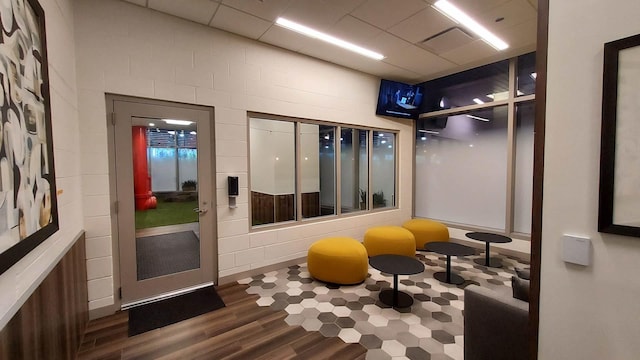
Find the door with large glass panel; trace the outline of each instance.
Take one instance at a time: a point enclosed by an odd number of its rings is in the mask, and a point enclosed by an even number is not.
[[[113,100],[115,118],[114,135],[119,253],[122,296],[122,307],[127,307],[212,283],[215,279],[214,237],[216,220],[215,211],[215,201],[212,189],[212,150],[213,138],[211,131],[212,109],[187,105],[131,100]]]

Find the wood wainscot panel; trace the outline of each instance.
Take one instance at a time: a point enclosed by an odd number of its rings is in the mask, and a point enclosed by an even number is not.
[[[321,215],[320,204],[320,192],[312,192],[310,193],[302,193],[302,214],[303,218],[317,217]]]
[[[0,359],[74,359],[81,344],[83,335],[89,319],[85,243],[85,236],[83,232],[69,251],[65,255],[4,328],[0,333]]]
[[[251,194],[252,224],[253,226],[273,223],[275,218],[274,213],[274,196],[269,194],[252,191]]]
[[[282,195],[275,195],[275,218],[276,222],[281,222],[295,220],[295,199],[294,194],[286,194]]]

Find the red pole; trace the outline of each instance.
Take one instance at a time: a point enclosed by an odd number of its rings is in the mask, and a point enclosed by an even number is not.
[[[132,141],[133,163],[135,206],[135,210],[146,210],[151,208],[155,208],[156,201],[152,194],[150,187],[150,177],[148,173],[147,156],[147,148],[146,127],[138,126],[132,126]]]

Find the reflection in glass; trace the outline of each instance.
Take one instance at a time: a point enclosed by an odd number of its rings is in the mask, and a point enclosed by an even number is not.
[[[300,123],[300,152],[301,160],[300,170],[301,176],[302,218],[309,218],[326,215],[332,215],[336,213],[335,200],[336,196],[335,191],[335,128],[331,126]]]
[[[425,95],[422,107],[425,112],[429,112],[459,107],[463,106],[487,103],[500,100],[506,100],[509,94],[508,90],[509,82],[509,60],[499,62],[476,68],[459,73],[437,79],[424,83]]]
[[[517,96],[519,96],[535,94],[535,88],[537,75],[535,71],[535,63],[536,61],[535,52],[523,55],[517,58]]]
[[[415,216],[445,221],[501,229],[505,229],[507,153],[507,126],[508,120],[507,105],[454,116],[418,120],[417,125],[415,183]]]
[[[514,231],[530,235],[531,225],[532,192],[533,186],[533,161],[534,139],[535,106],[534,102],[518,103],[516,109],[516,145],[514,174],[515,178],[514,199]]]
[[[293,122],[251,118],[250,125],[251,206],[252,226],[295,220],[295,135]]]
[[[395,133],[378,131],[373,131],[372,164],[372,184],[373,208],[391,207],[395,207],[395,171],[396,167],[395,156]]]
[[[367,147],[368,131],[364,130],[347,128],[342,128],[340,140],[341,144],[341,209],[342,213],[347,213],[367,209],[368,195],[368,156]]]

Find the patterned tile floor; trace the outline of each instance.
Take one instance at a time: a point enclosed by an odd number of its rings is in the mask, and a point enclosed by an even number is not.
[[[491,254],[503,260],[504,268],[489,268],[474,263],[473,259],[485,255],[481,253],[465,257],[451,257],[451,270],[466,279],[465,283],[456,286],[440,282],[432,277],[435,272],[444,271],[446,266],[446,257],[431,252],[420,252],[415,256],[425,263],[425,271],[419,274],[399,277],[399,289],[412,295],[414,302],[410,308],[394,309],[380,302],[378,296],[380,290],[392,287],[393,277],[369,266],[369,276],[362,284],[351,286],[336,286],[311,279],[305,264],[296,265],[277,271],[244,279],[238,282],[250,285],[246,292],[259,295],[258,306],[269,306],[275,310],[284,310],[289,314],[285,320],[291,326],[299,325],[308,331],[318,331],[327,337],[340,337],[345,343],[359,343],[368,349],[367,359],[463,360],[463,328],[464,288],[471,283],[503,292],[511,293],[511,276],[515,274],[514,269],[528,267],[527,262],[493,253]]]

